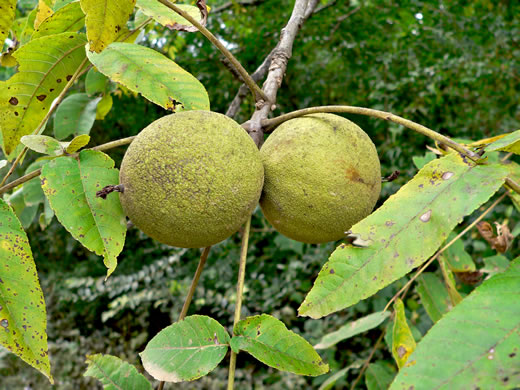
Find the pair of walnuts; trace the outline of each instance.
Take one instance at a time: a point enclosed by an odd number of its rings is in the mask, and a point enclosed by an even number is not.
[[[186,111],[162,117],[142,130],[127,150],[121,166],[120,181],[125,189],[119,196],[125,213],[136,226],[149,236],[165,244],[178,247],[205,247],[220,242],[238,230],[251,214],[259,202],[266,218],[279,232],[290,238],[307,243],[319,243],[342,239],[349,228],[371,212],[379,196],[381,184],[380,164],[375,147],[366,133],[353,123],[339,116],[330,114],[315,114],[290,120],[280,125],[268,138],[260,150],[242,127],[224,115],[207,111]]]

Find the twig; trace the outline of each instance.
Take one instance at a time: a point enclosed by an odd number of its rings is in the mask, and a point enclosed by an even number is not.
[[[245,6],[249,6],[259,4],[264,2],[264,0],[243,0],[241,1],[230,1],[218,7],[214,8],[211,12],[211,14],[216,14],[224,11],[230,8],[235,5]]]
[[[370,354],[362,367],[359,374],[352,384],[350,390],[354,390],[357,384],[363,375],[367,368],[375,352],[378,348],[380,344],[383,339],[385,332],[385,330],[383,330],[372,350]]]
[[[88,62],[88,58],[86,56],[76,70],[61,92],[51,106],[49,110],[32,134],[38,134],[41,129],[48,120],[58,105],[60,104],[68,90],[72,85],[78,77],[81,72],[84,65]],[[4,185],[9,176],[14,172],[14,170],[28,149],[27,147],[24,147],[13,163],[10,169],[3,179],[0,183],[0,188]]]
[[[242,237],[241,250],[239,264],[239,268],[237,286],[237,295],[235,307],[233,328],[240,320],[245,276],[245,272],[247,256],[249,233],[250,233],[251,217],[249,217],[245,225]],[[236,365],[236,353],[231,352],[229,371],[227,390],[233,390]],[[233,333],[234,335],[234,328]]]
[[[0,195],[19,185],[24,183],[40,175],[41,173],[41,169],[37,169],[15,180],[0,188]],[[99,145],[95,147],[91,148],[91,150],[104,151],[113,148],[131,143],[136,136],[129,137]],[[79,154],[77,153],[69,156],[76,156]]]
[[[406,127],[435,140],[448,146],[474,161],[478,161],[478,156],[473,152],[449,138],[422,125],[393,114],[388,112],[361,107],[349,106],[321,106],[319,107],[313,107],[295,111],[270,119],[264,119],[261,123],[267,133],[272,130],[278,125],[285,121],[305,115],[315,113],[324,113],[328,112],[356,114],[368,116],[382,119],[396,123]]]
[[[226,47],[206,28],[186,12],[167,0],[157,0],[161,3],[180,15],[192,24],[215,46],[219,49],[224,56],[231,62],[246,84],[251,91],[256,101],[263,100],[268,102],[268,98],[264,92],[254,81],[240,63]]]
[[[476,219],[469,225],[460,233],[441,249],[424,264],[416,273],[393,297],[387,304],[384,309],[385,312],[390,306],[400,295],[403,291],[407,291],[409,287],[422,272],[435,260],[447,249],[455,242],[467,232],[471,229],[487,215],[491,211],[502,201],[507,194],[507,192],[505,192],[490,206]]]

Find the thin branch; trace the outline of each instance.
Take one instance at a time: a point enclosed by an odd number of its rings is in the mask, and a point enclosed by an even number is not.
[[[161,3],[180,15],[192,24],[215,46],[219,49],[224,56],[231,62],[246,84],[251,91],[256,101],[263,100],[268,102],[268,98],[264,92],[254,81],[240,63],[226,47],[205,27],[186,12],[167,0],[157,0]]]
[[[402,292],[407,291],[410,286],[420,274],[448,248],[461,237],[471,229],[479,222],[501,202],[507,194],[507,192],[505,192],[487,209],[476,219],[469,225],[460,233],[447,244],[442,248],[423,265],[416,273],[393,297],[387,304],[384,309],[385,312],[395,300],[399,297]]]
[[[0,195],[40,175],[41,173],[41,169],[38,169],[27,174],[0,188]],[[136,136],[129,137],[99,145],[90,149],[94,150],[102,151],[125,145],[131,143]],[[79,155],[77,153],[69,155],[73,157]]]
[[[72,76],[56,99],[52,104],[49,110],[32,134],[38,134],[42,128],[46,123],[56,108],[61,102],[71,86],[76,80],[80,74],[83,68],[88,61],[88,57],[86,57],[80,64]],[[3,179],[0,183],[0,188],[4,185],[9,176],[14,172],[14,170],[28,149],[27,147],[24,147],[13,163],[10,169]]]
[[[248,245],[248,241],[250,232],[251,221],[251,217],[249,217],[245,225],[242,237],[241,250],[239,264],[239,268],[237,286],[237,295],[235,307],[233,328],[240,321],[245,275]],[[236,353],[231,352],[227,390],[233,390],[236,365]]]
[[[361,107],[349,106],[321,106],[319,107],[313,107],[295,111],[270,119],[262,120],[261,124],[264,128],[266,132],[270,132],[278,125],[285,121],[305,115],[315,113],[325,113],[329,112],[357,114],[378,118],[393,122],[401,125],[444,144],[449,147],[466,156],[472,160],[477,161],[478,157],[475,153],[447,137],[428,128],[422,125],[393,114],[388,112]]]
[[[361,369],[359,374],[352,384],[350,390],[354,390],[357,384],[363,375],[367,368],[372,358],[382,341],[385,333],[385,330],[383,330],[380,335],[373,348],[371,352]]]
[[[236,5],[244,6],[248,6],[260,4],[264,2],[266,0],[244,0],[240,1],[230,1],[218,7],[214,8],[211,12],[211,14],[216,14],[224,11]]]

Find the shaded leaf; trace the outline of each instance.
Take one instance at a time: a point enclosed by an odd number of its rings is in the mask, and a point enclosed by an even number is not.
[[[174,62],[155,50],[134,44],[115,42],[100,54],[89,53],[88,57],[98,70],[114,81],[122,84],[132,91],[138,92],[152,102],[172,111],[189,110],[209,110],[209,98],[204,87],[197,79]]]
[[[143,365],[147,372],[156,379],[169,382],[177,382],[195,380],[207,374],[215,368],[226,355],[230,338],[224,327],[215,320],[207,316],[193,315],[171,325],[160,331],[147,345],[144,351],[140,354]]]
[[[39,204],[31,205],[26,205],[24,199],[24,192],[23,187],[15,191],[6,199],[15,212],[24,229],[29,228],[33,221],[37,213],[38,208]]]
[[[137,0],[136,6],[139,7],[144,14],[152,18],[162,25],[171,29],[193,32],[199,31],[198,29],[185,19],[174,11],[162,4],[156,0]],[[199,21],[202,25],[206,25],[207,19],[207,8],[203,5],[204,8],[198,8],[194,6],[185,4],[175,4],[181,9],[186,12],[196,20],[201,20]]]
[[[449,297],[453,307],[462,301],[462,298],[455,286],[455,282],[453,274],[448,268],[445,260],[443,256],[439,256],[438,260],[444,280],[444,283],[448,292]]]
[[[362,364],[360,362],[356,362],[336,372],[331,375],[322,383],[318,389],[319,390],[328,390],[332,389],[335,385],[337,381],[346,375],[350,369],[355,368],[360,368]]]
[[[52,377],[50,373],[50,364],[48,354],[46,327],[46,308],[35,265],[27,236],[13,211],[5,201],[0,198],[0,256],[2,263],[0,270],[0,344],[29,364],[41,372],[53,383]]]
[[[105,390],[153,390],[150,382],[141,374],[137,370],[134,366],[114,356],[108,355],[94,354],[96,355],[87,355],[87,362],[88,366],[84,376],[88,376],[96,378],[102,383]]]
[[[498,151],[511,152],[515,154],[520,154],[520,129],[509,134],[500,136],[500,138],[489,144],[485,149],[487,151]]]
[[[65,148],[66,153],[71,154],[76,152],[88,144],[90,140],[90,136],[85,134],[84,134],[77,136],[71,141],[67,143],[66,144],[66,150]]]
[[[476,270],[476,266],[471,256],[468,252],[465,251],[464,244],[462,240],[458,239],[449,247],[445,250],[443,254],[445,258],[450,269],[454,272],[472,272]],[[456,237],[456,233],[452,232],[446,241],[446,244]]]
[[[67,32],[62,34],[42,37],[31,41],[16,51],[14,55],[20,65],[18,72],[6,82],[0,84],[0,119],[5,149],[8,154],[17,146],[21,137],[32,133],[43,119],[50,108],[53,101],[63,89],[85,57],[85,36],[81,34]]]
[[[110,111],[112,107],[113,103],[113,99],[111,95],[109,94],[104,95],[97,105],[96,116],[95,120],[103,120],[105,117]]]
[[[450,389],[468,389],[479,388],[483,389],[514,388],[520,386],[520,376],[518,370],[520,366],[520,295],[520,261],[515,260],[506,272],[496,275],[478,287],[458,305],[429,330],[408,360],[406,366],[402,368],[393,383],[391,389],[409,389],[411,385],[416,390],[441,388]]]
[[[28,41],[29,42],[34,31],[34,25],[38,9],[39,8],[34,8],[28,15],[24,26],[20,35],[20,41],[23,47]]]
[[[387,364],[383,362],[377,362],[369,364],[365,373],[365,382],[368,390],[387,390],[395,376],[395,372],[392,367]]]
[[[66,138],[71,135],[89,134],[96,118],[96,111],[97,105],[101,99],[100,97],[96,98],[91,98],[85,93],[77,93],[66,98],[57,108],[54,123],[54,133],[56,137],[61,140]]]
[[[54,216],[54,212],[51,207],[47,198],[45,198],[44,203],[44,209],[42,213],[40,215],[38,220],[41,230],[45,230],[52,220]]]
[[[252,316],[238,322],[234,328],[234,335],[230,341],[230,345],[234,352],[238,353],[239,350],[246,351],[260,361],[269,366],[284,371],[288,371],[297,374],[315,376],[326,373],[329,369],[328,365],[322,362],[321,358],[314,349],[305,339],[293,332],[288,330],[284,324],[279,320],[263,313],[262,315]]]
[[[496,255],[494,256],[483,258],[484,266],[481,271],[490,275],[494,275],[495,274],[504,272],[509,266],[510,262],[508,258],[502,255]]]
[[[95,68],[91,68],[87,74],[85,82],[85,90],[88,95],[94,95],[100,93],[105,94],[109,80],[106,76],[99,72]]]
[[[2,47],[5,40],[8,36],[10,29],[15,17],[16,0],[4,0],[0,6],[0,40]]]
[[[431,161],[432,161],[437,158],[436,154],[432,152],[427,152],[422,156],[416,156],[412,157],[413,162],[417,169],[422,169],[425,165]]]
[[[318,318],[352,305],[369,296],[403,276],[426,261],[445,240],[450,232],[463,218],[489,199],[502,185],[508,173],[508,169],[501,165],[493,164],[476,166],[455,154],[450,154],[444,157],[430,162],[411,180],[371,215],[352,227],[352,234],[368,244],[368,248],[358,248],[350,245],[342,244],[331,255],[299,310],[300,315]]]
[[[80,151],[78,159],[71,157],[61,157],[51,161],[43,167],[41,175],[42,188],[61,224],[70,232],[72,236],[90,250],[104,257],[104,263],[108,269],[107,277],[114,271],[117,264],[117,257],[123,248],[126,232],[126,218],[124,214],[117,194],[102,199],[95,196],[97,191],[108,185],[118,184],[119,178],[118,170],[114,168],[114,162],[105,153],[89,150]]]
[[[80,0],[81,7],[86,16],[87,37],[89,42],[89,51],[93,51],[98,53],[102,52],[105,48],[117,38],[121,30],[126,24],[133,11],[136,0],[105,0],[101,2],[97,0]]]
[[[28,181],[23,184],[23,192],[25,204],[30,206],[39,204],[45,202],[45,196],[41,187],[40,179],[37,177]],[[25,174],[27,174],[43,167],[48,161],[37,161],[33,163],[26,169]]]
[[[403,367],[411,353],[415,350],[416,343],[407,321],[403,302],[398,298],[394,304],[395,316],[392,337],[392,354],[399,368]]]
[[[336,331],[326,335],[313,347],[316,349],[323,349],[331,347],[339,342],[379,326],[383,321],[389,317],[390,313],[387,311],[380,311],[382,312],[377,312],[348,323],[341,327]]]
[[[423,273],[417,278],[418,284],[416,288],[422,303],[430,319],[435,323],[446,313],[451,310],[452,306],[448,292],[444,284],[435,274],[426,272]]]
[[[31,39],[39,38],[43,36],[58,34],[65,32],[75,32],[79,30],[84,26],[85,16],[81,9],[79,1],[75,1],[62,7],[51,16],[44,20],[34,32]]]
[[[63,150],[62,146],[59,141],[51,137],[42,135],[26,135],[21,138],[21,142],[30,149],[39,153],[45,154],[53,156],[57,156],[63,154],[64,148]]]

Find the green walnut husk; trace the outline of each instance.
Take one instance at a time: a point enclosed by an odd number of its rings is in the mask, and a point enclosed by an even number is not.
[[[381,184],[380,164],[375,146],[365,132],[354,123],[342,117],[331,114],[313,114],[284,122],[269,136],[260,151],[265,171],[265,181],[260,204],[264,215],[277,231],[288,237],[298,241],[309,243],[322,243],[344,238],[347,231],[356,223],[371,213],[380,194]]]
[[[205,247],[222,241],[238,230],[251,214],[258,203],[263,183],[263,168],[257,147],[244,129],[231,119],[221,114],[207,111],[185,111],[160,118],[142,130],[127,150],[121,166],[120,182],[124,187],[124,192],[120,194],[121,203],[126,214],[134,224],[146,234],[162,243],[177,247]]]

